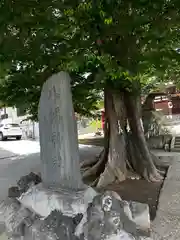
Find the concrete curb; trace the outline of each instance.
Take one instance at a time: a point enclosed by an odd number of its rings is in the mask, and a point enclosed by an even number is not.
[[[169,167],[166,178],[165,178],[163,186],[161,190],[157,212],[155,220],[152,223],[152,236],[153,240],[175,240],[180,239],[180,184],[180,159],[178,156],[174,156],[172,163]]]
[[[173,136],[171,142],[171,152],[174,148],[175,142],[175,136]]]

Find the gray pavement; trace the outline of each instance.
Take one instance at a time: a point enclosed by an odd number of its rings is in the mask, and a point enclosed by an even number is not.
[[[8,188],[11,186],[16,185],[16,180],[17,182],[20,178],[20,177],[29,173],[32,171],[35,172],[40,172],[41,168],[40,167],[40,153],[38,152],[33,153],[29,154],[30,150],[28,149],[32,147],[36,150],[37,150],[37,145],[40,143],[36,143],[29,141],[23,141],[15,142],[11,141],[13,142],[0,142],[0,201],[4,199],[7,195],[8,191]],[[86,146],[82,146],[81,144],[80,149],[80,161],[90,160],[94,158],[101,150],[102,149],[98,147]],[[27,152],[28,154],[24,154],[26,153],[26,149],[27,147]],[[8,151],[2,148],[9,149]],[[33,152],[33,148],[32,150],[31,152]]]
[[[0,161],[1,159],[10,158],[15,156],[17,155],[9,151],[2,149],[0,149]]]
[[[170,166],[160,194],[158,208],[157,212],[156,217],[152,224],[152,236],[154,240],[176,240],[180,239],[180,156],[178,155],[176,156],[175,156]]]

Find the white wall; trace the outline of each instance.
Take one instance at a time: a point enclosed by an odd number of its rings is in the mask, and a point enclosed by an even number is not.
[[[17,118],[17,109],[12,107],[9,107],[5,108],[1,108],[0,111],[0,115],[8,114],[8,118],[12,119],[12,121],[15,121]]]

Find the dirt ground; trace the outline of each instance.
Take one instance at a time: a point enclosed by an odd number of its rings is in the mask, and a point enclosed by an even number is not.
[[[104,192],[102,191],[109,190],[114,191],[118,193],[123,200],[131,201],[135,201],[148,204],[149,206],[150,214],[150,218],[152,222],[155,218],[159,199],[160,192],[163,185],[164,179],[163,180],[158,182],[153,183],[143,179],[130,179],[130,178],[120,183],[114,183],[110,185],[103,189],[97,189],[97,191]],[[167,168],[162,168],[160,169],[165,171],[164,178],[167,172],[168,168],[166,167]],[[90,180],[85,183],[88,184],[94,180],[95,179],[87,179]]]
[[[158,202],[160,191],[162,187],[163,183],[163,181],[154,183],[152,183],[142,179],[138,180],[133,180],[129,179],[124,181],[119,184],[113,184],[107,187],[106,189],[115,191],[120,195],[123,200],[131,201],[135,201],[148,204],[149,206],[150,212],[150,216],[151,220],[154,220],[156,213]]]
[[[105,189],[115,191],[120,195],[122,199],[129,201],[137,201],[142,203],[146,203],[149,205],[150,211],[150,217],[152,221],[155,218],[157,209],[160,191],[163,185],[163,181],[159,182],[154,182],[156,183],[149,182],[143,179],[137,180],[128,179],[118,184],[116,184],[116,183],[109,186]],[[80,144],[91,145],[99,146],[103,146],[103,137],[96,137],[98,138],[86,139],[80,139],[79,142]],[[161,170],[167,171],[167,167],[162,169]]]

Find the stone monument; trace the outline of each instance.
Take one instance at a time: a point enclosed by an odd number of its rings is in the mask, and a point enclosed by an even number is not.
[[[78,190],[78,189],[82,189],[83,185],[80,170],[78,145],[77,128],[73,106],[72,100],[72,96],[70,88],[70,78],[68,74],[64,72],[60,72],[49,79],[45,83],[42,89],[39,105],[39,112],[38,116],[39,120],[40,140],[41,153],[42,169],[42,179],[44,184],[48,187],[54,187],[56,188],[61,187]]]
[[[25,206],[32,207],[36,213],[46,218],[52,212],[50,211],[59,210],[64,214],[73,216],[78,213],[86,211],[87,205],[92,200],[96,193],[93,189],[83,184],[80,169],[80,159],[78,145],[77,125],[76,123],[74,110],[73,106],[70,82],[71,80],[69,76],[66,72],[61,72],[54,75],[45,82],[42,89],[39,104],[38,118],[39,118],[40,145],[41,153],[41,172],[42,184],[36,186],[32,186],[26,193],[22,195],[19,199]]]
[[[120,240],[134,240],[149,239],[147,236],[150,226],[148,206],[134,203],[130,203],[123,201],[117,193],[110,191],[99,194],[93,189],[83,184],[81,177],[80,169],[77,130],[72,100],[70,85],[70,78],[68,74],[63,72],[54,75],[45,82],[42,91],[39,104],[39,118],[40,136],[41,158],[42,167],[41,172],[41,177],[33,173],[23,177],[18,182],[16,187],[12,187],[9,191],[9,197],[0,204],[0,220],[5,222],[6,227],[6,231],[10,239],[23,240],[55,240],[59,239],[70,240],[100,240],[111,240],[115,239]],[[145,211],[146,215],[142,222],[142,216]]]

